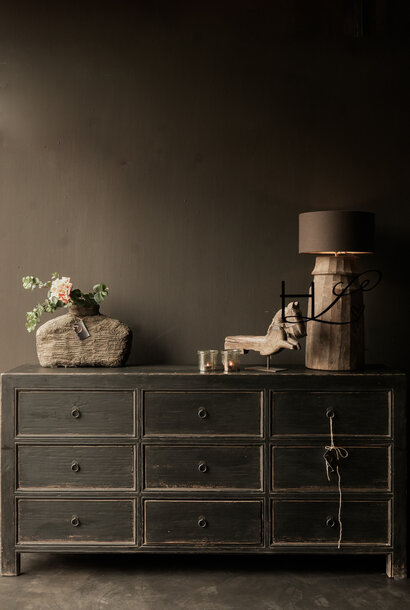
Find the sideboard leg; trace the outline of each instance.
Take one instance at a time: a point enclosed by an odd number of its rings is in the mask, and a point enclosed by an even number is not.
[[[386,573],[389,578],[393,578],[397,580],[403,579],[407,579],[407,569],[406,564],[405,557],[398,557],[396,553],[389,553],[386,558]]]
[[[3,548],[1,556],[1,576],[18,576],[20,573],[20,553],[14,551],[14,549],[10,550]]]

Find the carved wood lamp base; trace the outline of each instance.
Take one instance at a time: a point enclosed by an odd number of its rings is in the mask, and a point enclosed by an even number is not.
[[[306,361],[306,367],[312,369],[340,371],[360,369],[364,364],[364,335],[363,312],[363,295],[359,287],[357,263],[357,257],[352,255],[321,255],[316,257],[316,263],[312,273],[314,280],[314,311],[317,319],[307,322]],[[310,303],[309,308],[309,318],[312,314],[312,307]],[[337,297],[345,289],[343,296]],[[323,315],[318,315],[329,308]]]
[[[357,269],[357,255],[374,253],[374,214],[369,212],[342,210],[324,210],[299,214],[299,253],[318,255],[312,274],[314,278],[314,294],[310,300],[309,318],[313,318],[307,325],[306,364],[307,368],[333,371],[348,371],[360,368],[364,365],[363,296]],[[312,315],[312,301],[314,297],[314,315]]]

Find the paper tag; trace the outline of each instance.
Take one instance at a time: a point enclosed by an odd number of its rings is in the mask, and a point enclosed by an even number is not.
[[[77,335],[79,339],[79,340],[83,340],[89,337],[90,335],[83,321],[81,320],[74,324],[73,328]]]

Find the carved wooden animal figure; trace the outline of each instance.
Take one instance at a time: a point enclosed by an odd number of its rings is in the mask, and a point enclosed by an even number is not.
[[[259,351],[261,355],[268,356],[286,349],[297,350],[301,349],[298,339],[307,335],[306,327],[297,301],[288,303],[285,309],[285,321],[282,316],[282,308],[276,313],[269,327],[265,336],[229,336],[225,338],[225,349],[238,349],[244,352],[250,350]]]

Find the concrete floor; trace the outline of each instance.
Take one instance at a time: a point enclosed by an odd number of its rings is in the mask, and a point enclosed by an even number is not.
[[[18,577],[0,578],[0,610],[125,610],[129,609],[146,610],[242,610],[303,610],[327,608],[341,610],[368,608],[374,610],[410,610],[410,580],[394,582],[384,576],[384,559],[380,557],[282,557],[166,556],[26,554],[22,556],[22,574]]]

